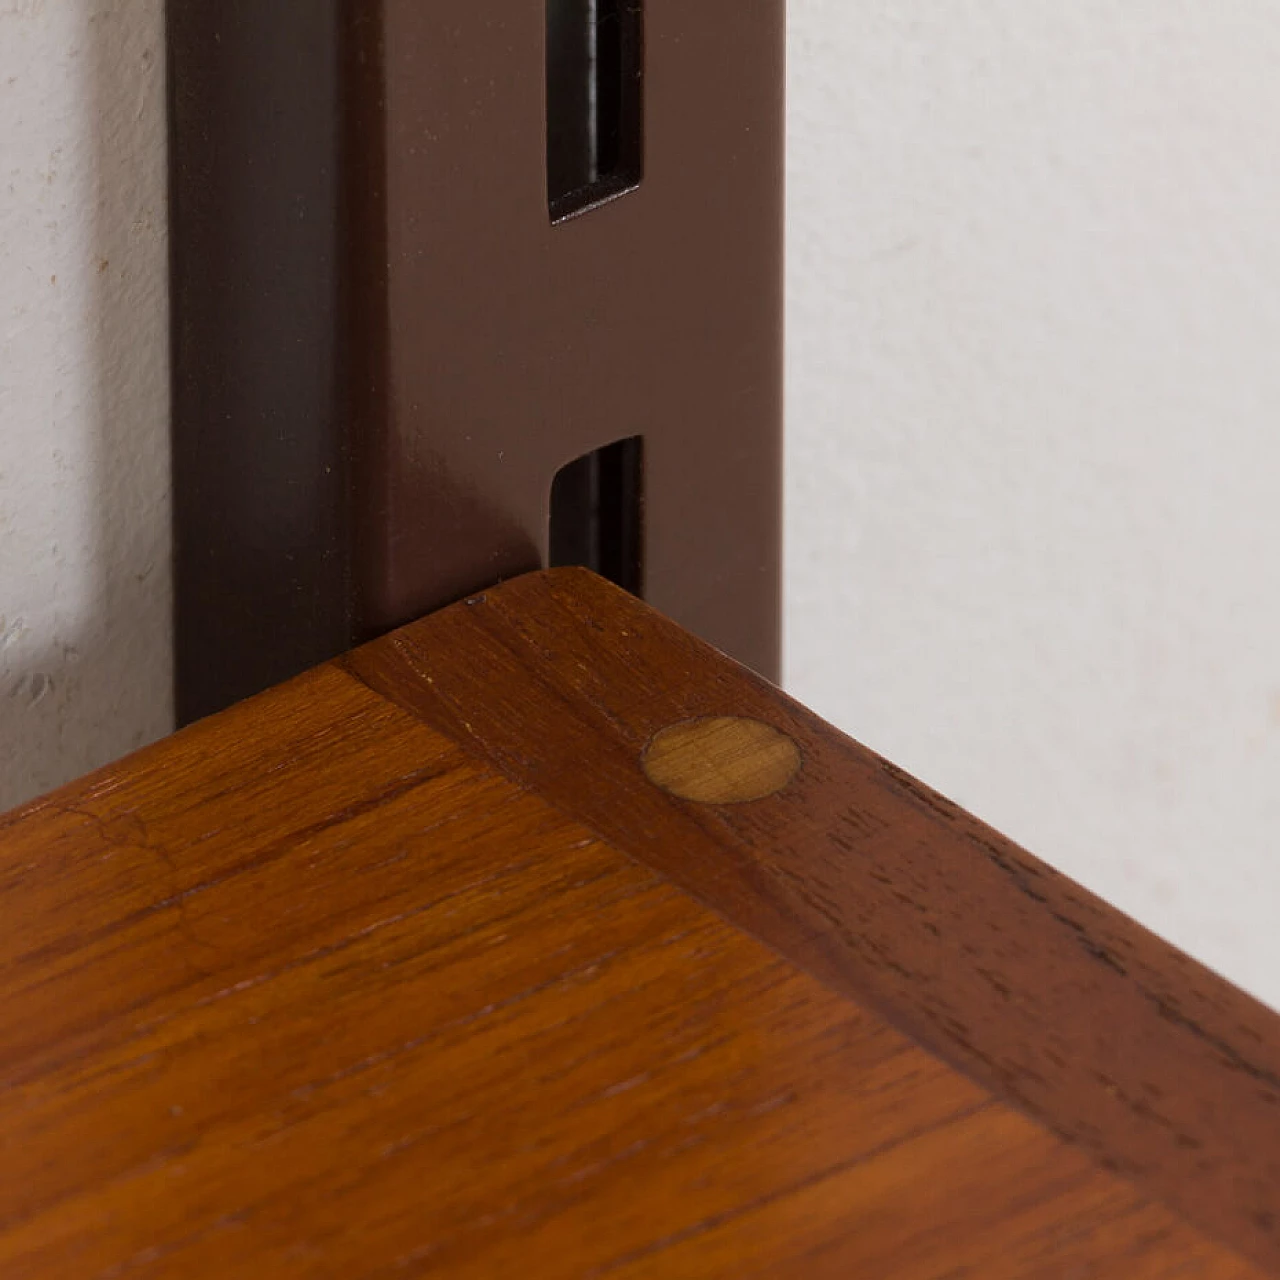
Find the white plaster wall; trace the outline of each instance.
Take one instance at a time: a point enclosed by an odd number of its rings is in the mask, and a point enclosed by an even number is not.
[[[849,732],[902,764],[1275,1005],[1280,1005],[1280,11],[1271,0],[792,0],[788,625],[790,686]]]
[[[165,190],[162,0],[0,0],[0,575],[0,811],[163,733],[170,723]]]
[[[1280,12],[1270,0],[792,0],[788,682],[820,710],[1276,1005],[1280,1002],[1280,600],[1280,58]],[[161,734],[170,725],[161,0],[0,0],[0,808]]]

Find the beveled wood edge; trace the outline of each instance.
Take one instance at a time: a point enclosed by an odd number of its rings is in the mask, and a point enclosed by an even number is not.
[[[927,1048],[1166,1204],[1199,1228],[1280,1275],[1280,1017],[778,691],[639,602],[582,569],[528,574],[422,620],[338,660],[345,670],[850,998],[867,1003]],[[758,718],[794,738],[804,765],[791,787],[751,804],[715,806],[681,800],[647,782],[639,760],[657,731],[685,719],[726,715]]]

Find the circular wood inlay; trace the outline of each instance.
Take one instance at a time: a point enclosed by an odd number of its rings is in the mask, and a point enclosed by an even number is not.
[[[726,717],[689,720],[669,726],[653,736],[641,759],[648,780],[679,798],[707,804],[722,805],[750,802],[776,794],[790,783],[803,765],[800,750],[790,737],[769,725],[753,719]]]

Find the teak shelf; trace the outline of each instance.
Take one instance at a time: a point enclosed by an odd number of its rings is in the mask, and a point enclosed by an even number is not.
[[[1280,1019],[650,609],[581,570],[522,577],[392,634],[0,819],[3,1101],[0,1105],[0,1276],[16,1277],[752,1277],[1251,1277],[1280,1274]]]

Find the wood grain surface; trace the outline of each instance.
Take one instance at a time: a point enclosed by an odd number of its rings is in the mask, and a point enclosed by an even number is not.
[[[946,800],[634,599],[581,571],[568,569],[515,581],[352,654],[345,662],[372,688],[417,714],[851,998],[867,1001],[914,1038],[1200,1225],[1280,1272],[1280,1018]],[[797,743],[805,763],[792,786],[758,804],[710,808],[637,785],[636,760],[655,733],[684,720],[721,716],[748,717],[770,723]]]
[[[629,599],[584,574],[563,571],[510,583],[218,716],[0,820],[0,1277],[762,1276],[1224,1278],[1280,1273],[1260,1212],[1278,1203],[1256,1180],[1270,1158],[1274,1103],[1251,1073],[1275,1051],[1275,1019]],[[643,759],[664,728],[724,716],[759,720],[798,745],[802,767],[763,799],[725,803],[680,799],[646,778]],[[695,751],[723,780],[758,775],[760,735]],[[1165,1123],[1199,1144],[1171,1175],[1146,1167]],[[1127,1001],[1117,966],[1089,957],[1086,944],[1113,949],[1142,998]],[[1038,896],[998,892],[1014,866]],[[1090,1129],[1120,1112],[1114,1134]],[[1139,1052],[1135,1085],[1122,1059]]]

